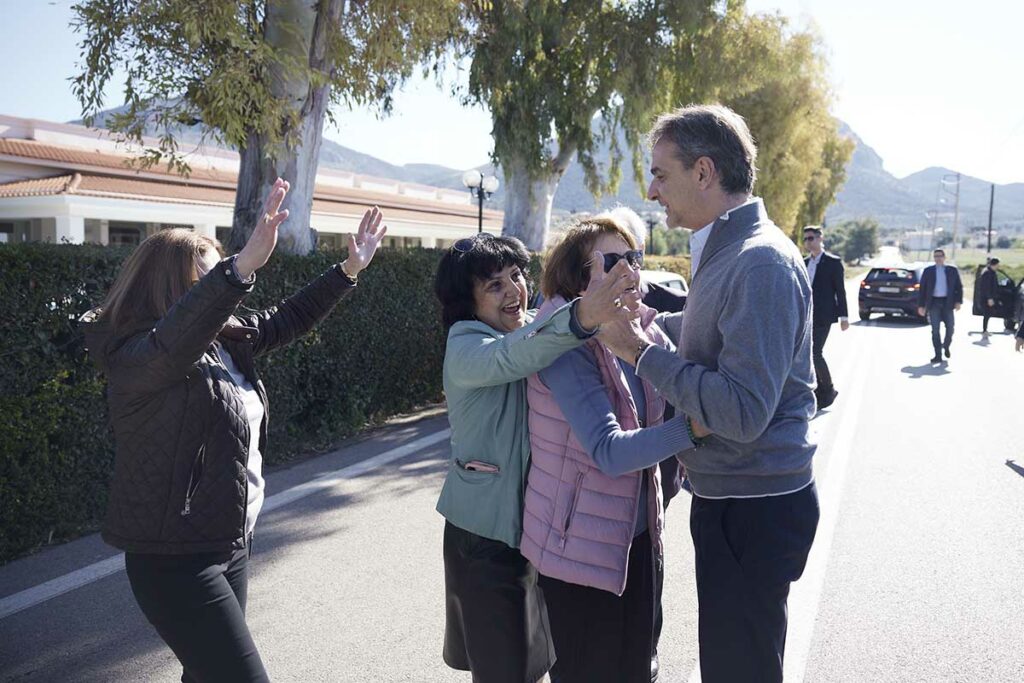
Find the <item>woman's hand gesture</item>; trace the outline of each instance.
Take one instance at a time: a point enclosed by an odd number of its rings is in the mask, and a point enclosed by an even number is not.
[[[340,264],[342,269],[349,277],[354,278],[369,265],[374,255],[387,231],[387,226],[381,226],[383,216],[379,208],[375,207],[366,211],[361,221],[356,235],[348,235],[348,258]]]
[[[577,311],[578,321],[584,328],[593,329],[619,318],[628,319],[635,316],[640,303],[639,284],[640,286],[639,271],[631,268],[625,259],[621,259],[607,274],[603,272],[603,253],[594,251],[590,265],[590,278],[588,286],[581,296]]]
[[[265,264],[276,247],[279,227],[288,216],[288,211],[279,210],[290,187],[290,183],[278,177],[264,205],[264,212],[245,245],[236,258],[235,267],[238,274],[243,280],[248,280],[254,272]]]

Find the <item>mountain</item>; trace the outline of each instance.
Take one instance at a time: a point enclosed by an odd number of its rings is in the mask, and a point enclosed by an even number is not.
[[[826,215],[826,222],[831,224],[852,219],[875,218],[885,230],[912,230],[927,227],[926,212],[939,209],[939,225],[951,226],[954,194],[940,191],[940,183],[956,173],[949,169],[932,167],[899,179],[885,170],[882,157],[844,123],[840,124],[840,133],[854,140],[855,148],[847,169],[847,179]],[[462,176],[465,171],[428,163],[392,164],[324,138],[319,159],[322,165],[367,175],[432,186],[463,190]],[[623,203],[639,211],[658,209],[656,205],[644,199],[646,189],[636,183],[627,158],[624,162],[619,190],[616,194],[595,199],[587,189],[582,166],[574,161],[563,176],[554,199],[554,210],[561,212],[592,211]],[[962,174],[960,182],[960,225],[963,230],[987,224],[990,182]],[[1024,182],[996,186],[993,226],[1024,231]],[[197,144],[201,137],[200,129],[194,126],[181,128],[177,133],[183,143]],[[603,170],[609,166],[609,150],[606,144],[596,155],[597,166]],[[499,188],[486,205],[499,209],[504,203],[503,186]],[[94,124],[99,127],[120,108],[100,113]],[[488,175],[497,171],[490,163],[477,168]],[[956,185],[945,182],[942,187],[953,191]],[[620,135],[619,148],[628,149]]]
[[[886,229],[923,229],[929,223],[925,213],[936,209],[940,212],[939,225],[951,227],[955,200],[955,171],[945,168],[932,167],[898,179],[884,169],[881,157],[843,122],[840,133],[855,140],[856,148],[847,167],[847,181],[838,194],[835,202],[826,213],[826,222],[833,223],[851,219],[873,217]],[[962,230],[987,225],[991,182],[961,174],[960,184],[959,223]],[[1024,182],[996,186],[992,226],[1016,229],[1024,228]]]

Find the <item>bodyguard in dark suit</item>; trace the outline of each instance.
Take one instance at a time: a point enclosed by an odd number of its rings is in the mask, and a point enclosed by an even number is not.
[[[812,284],[813,316],[813,360],[817,382],[816,396],[819,409],[826,408],[834,402],[838,394],[833,385],[831,374],[823,355],[823,349],[832,325],[839,321],[843,332],[849,327],[844,268],[841,258],[824,251],[822,228],[815,226],[809,226],[804,229],[803,241],[810,254],[805,261]]]
[[[998,285],[997,267],[1001,261],[994,257],[988,260],[987,266],[980,275],[977,283],[978,291],[978,300],[982,308],[983,322],[983,336],[989,337],[988,326],[992,311],[996,305]]]
[[[954,330],[954,312],[960,309],[963,299],[963,288],[958,269],[953,266],[946,266],[944,249],[935,249],[933,253],[935,265],[927,267],[922,274],[918,313],[921,317],[927,315],[930,321],[932,330],[932,341],[935,355],[931,360],[932,364],[942,362],[942,351],[947,359],[951,357],[950,348]],[[940,324],[945,324],[945,336],[940,338]]]

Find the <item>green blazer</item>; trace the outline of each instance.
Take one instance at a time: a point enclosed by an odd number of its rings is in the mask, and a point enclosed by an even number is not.
[[[518,549],[522,530],[523,501],[530,455],[526,377],[545,368],[561,355],[583,343],[570,328],[571,302],[543,321],[533,321],[534,311],[527,312],[528,324],[506,335],[477,320],[457,322],[449,331],[443,370],[443,382],[451,428],[451,461],[436,509],[454,525],[483,537],[500,541]],[[466,470],[463,465],[472,459],[497,466],[497,473]]]

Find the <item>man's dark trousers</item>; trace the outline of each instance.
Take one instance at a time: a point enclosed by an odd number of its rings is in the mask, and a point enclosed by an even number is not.
[[[932,330],[932,341],[936,357],[941,357],[943,347],[948,348],[952,340],[954,329],[954,308],[947,305],[947,297],[934,297],[928,309],[928,315]],[[940,323],[945,324],[945,334],[944,338],[940,336]]]
[[[817,380],[817,386],[816,393],[819,404],[824,400],[829,399],[834,389],[829,368],[823,356],[823,349],[831,328],[831,324],[827,325],[815,325],[812,329],[812,341],[813,363]]]
[[[757,498],[706,499],[694,495],[691,506],[690,525],[694,543],[699,615],[699,647],[702,680],[706,683],[780,683],[783,679],[783,662],[787,625],[787,601],[790,584],[801,576],[814,538],[819,516],[817,492],[814,483],[795,493]]]

